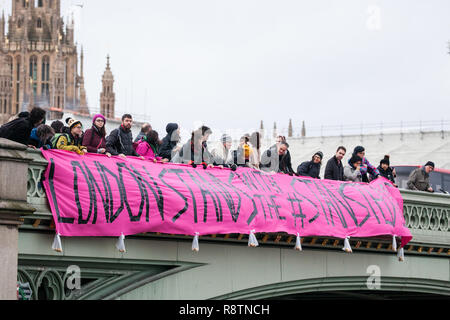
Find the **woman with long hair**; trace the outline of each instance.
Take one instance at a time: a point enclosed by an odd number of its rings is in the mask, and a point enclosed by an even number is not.
[[[156,162],[162,160],[162,158],[157,156],[160,144],[158,132],[153,130],[150,130],[146,135],[141,138],[136,149],[136,152],[142,156],[147,160]]]
[[[105,154],[109,157],[112,155],[106,151],[106,128],[105,130],[106,121],[105,117],[100,114],[94,115],[92,128],[87,130],[84,134],[82,143],[87,149],[89,153]]]

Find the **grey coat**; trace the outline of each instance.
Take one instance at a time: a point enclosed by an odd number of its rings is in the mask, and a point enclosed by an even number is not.
[[[346,165],[344,169],[344,177],[345,181],[360,182],[362,182],[362,174],[361,174],[360,170],[356,170],[356,169],[349,165]]]
[[[424,166],[420,168],[418,168],[411,172],[407,185],[408,190],[428,191],[430,187],[429,178],[429,174],[425,172]]]

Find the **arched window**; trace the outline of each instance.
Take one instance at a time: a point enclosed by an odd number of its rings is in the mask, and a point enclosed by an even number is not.
[[[21,28],[23,24],[23,18],[21,17],[19,17],[17,23],[18,28]]]
[[[37,28],[40,28],[38,29],[42,28],[42,22],[41,18],[38,18],[37,21]]]
[[[42,66],[41,71],[42,69],[41,82],[42,82],[41,87],[41,91],[43,96],[49,97],[50,79],[50,59],[47,55],[42,58]]]
[[[30,78],[32,81],[32,86],[33,94],[36,95],[37,93],[37,58],[36,56],[32,56],[31,58],[30,56],[30,63],[29,74]]]

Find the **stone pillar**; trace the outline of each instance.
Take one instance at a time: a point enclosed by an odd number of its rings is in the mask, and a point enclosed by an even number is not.
[[[2,138],[0,138],[0,300],[17,300],[17,280],[18,258],[18,228],[22,223],[20,218],[33,213],[35,209],[27,204],[27,193],[28,165],[31,160],[26,151],[28,147]]]

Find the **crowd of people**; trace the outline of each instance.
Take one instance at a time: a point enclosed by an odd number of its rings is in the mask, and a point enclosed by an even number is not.
[[[131,130],[134,118],[129,114],[123,115],[121,125],[108,135],[105,128],[106,118],[100,114],[93,116],[92,127],[84,131],[81,121],[68,117],[65,124],[57,119],[49,125],[45,124],[46,111],[37,107],[29,112],[23,112],[15,119],[0,127],[0,138],[5,138],[28,146],[32,148],[57,149],[73,152],[82,155],[89,153],[101,154],[108,157],[117,156],[125,159],[129,156],[137,157],[144,161],[182,163],[196,166],[228,168],[247,167],[267,172],[309,177],[319,180],[324,155],[321,151],[315,152],[310,161],[302,162],[294,172],[288,143],[284,136],[279,136],[275,144],[266,150],[261,150],[261,137],[259,132],[242,136],[236,149],[232,149],[232,137],[226,134],[222,135],[217,147],[210,149],[207,142],[213,131],[206,125],[192,132],[190,138],[185,144],[181,145],[180,126],[176,123],[169,123],[166,128],[166,135],[161,141],[157,131],[153,130],[151,125],[147,123],[143,125],[141,131],[134,141]],[[396,174],[395,169],[391,167],[389,156],[385,156],[378,167],[373,166],[365,155],[365,148],[359,145],[355,148],[347,164],[342,163],[348,149],[339,145],[335,154],[326,164],[324,178],[329,180],[358,182],[367,183],[381,176],[395,184]],[[412,190],[434,192],[430,185],[429,176],[435,167],[433,162],[428,162],[422,167],[418,168],[411,173],[407,186]]]

